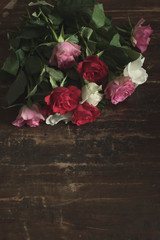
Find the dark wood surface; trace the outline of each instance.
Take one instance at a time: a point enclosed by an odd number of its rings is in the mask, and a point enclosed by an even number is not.
[[[110,105],[104,110],[102,116],[94,123],[78,127],[71,124],[66,126],[62,123],[54,127],[43,125],[34,129],[29,127],[17,128],[10,124],[18,113],[15,109],[7,110],[0,110],[0,240],[160,240],[160,72],[160,56],[160,0],[154,0],[103,0],[104,6],[107,14],[112,15],[114,22],[120,25],[127,22],[128,14],[134,24],[142,17],[146,19],[146,23],[151,25],[154,30],[149,48],[145,54],[147,71],[149,75],[148,81],[143,85],[138,87],[135,93],[124,102],[116,106]],[[29,1],[18,0],[12,10],[3,9],[10,0],[0,0],[0,65],[8,54],[8,45],[5,32],[7,28],[13,28],[19,24],[19,16],[25,11],[25,7]],[[0,98],[1,106],[5,102],[4,97],[8,87],[8,83],[0,83]]]

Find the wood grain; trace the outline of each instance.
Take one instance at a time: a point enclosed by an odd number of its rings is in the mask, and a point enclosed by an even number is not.
[[[142,17],[150,24],[154,30],[153,36],[148,50],[145,54],[147,71],[149,75],[147,83],[137,88],[135,93],[124,102],[116,106],[109,105],[104,109],[101,117],[94,123],[78,127],[71,124],[65,125],[61,123],[55,127],[47,126],[43,124],[34,129],[27,127],[17,129],[10,124],[17,114],[17,110],[0,110],[0,240],[105,240],[160,240],[160,128],[159,124],[160,114],[160,96],[159,92],[160,84],[159,65],[160,39],[159,20],[160,2],[156,0],[127,1],[109,0],[103,0],[106,13],[113,16],[113,21],[117,24],[126,23],[129,14],[134,24]],[[8,46],[5,33],[7,28],[13,28],[19,24],[19,16],[25,11],[25,7],[29,1],[19,0],[14,9],[10,11],[9,16],[5,18],[1,16],[1,29],[0,46],[1,50],[0,65],[8,54]],[[4,97],[10,83],[0,83],[0,99],[1,105],[5,103]],[[7,1],[1,1],[1,10]]]

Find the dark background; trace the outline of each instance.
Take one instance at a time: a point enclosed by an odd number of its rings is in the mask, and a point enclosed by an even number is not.
[[[137,88],[134,94],[124,102],[116,106],[108,105],[103,111],[102,116],[93,123],[78,127],[71,124],[65,125],[61,123],[54,127],[43,124],[36,128],[23,127],[17,128],[11,125],[17,114],[17,109],[0,110],[0,240],[125,240],[160,240],[160,133],[160,78],[159,73],[160,55],[160,0],[155,0],[103,0],[106,14],[111,15],[114,23],[120,26],[128,21],[129,14],[133,24],[137,23],[142,16],[146,20],[146,24],[150,24],[154,30],[150,44],[147,51],[144,55],[146,57],[145,66],[149,75],[148,81]],[[8,44],[6,38],[6,29],[18,26],[20,16],[25,12],[25,8],[30,1],[18,0],[13,9],[3,9],[10,0],[0,0],[0,66],[8,54]],[[5,102],[4,97],[10,84],[0,82],[0,101],[1,107]]]

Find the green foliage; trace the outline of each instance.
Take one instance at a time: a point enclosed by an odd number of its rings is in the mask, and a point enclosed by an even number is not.
[[[15,80],[10,87],[8,92],[7,95],[7,100],[9,105],[13,104],[24,92],[27,85],[27,78],[24,72],[21,70],[18,74]]]
[[[29,56],[26,61],[25,64],[25,69],[27,73],[32,75],[33,74],[37,74],[41,72],[43,67],[43,65],[41,59],[37,56]]]
[[[42,6],[41,5],[45,6],[54,7],[54,6],[50,4],[45,1],[37,1],[36,3],[32,2],[29,3],[29,6],[40,6],[38,5]]]
[[[108,65],[110,71],[108,76],[108,80],[122,73],[124,67],[129,61],[133,61],[139,57],[139,53],[131,48],[130,39],[131,31],[112,25],[111,18],[106,16],[104,12],[103,5],[94,0],[57,0],[55,6],[45,1],[32,2],[29,4],[30,10],[25,18],[25,22],[22,23],[22,27],[8,35],[10,46],[10,53],[2,67],[0,73],[1,80],[6,81],[9,79],[13,81],[7,95],[7,100],[9,105],[13,104],[17,104],[37,102],[44,103],[44,97],[52,91],[52,89],[58,86],[63,86],[74,85],[81,88],[84,83],[84,81],[75,68],[73,68],[66,70],[58,69],[49,65],[49,59],[52,53],[54,47],[58,42],[69,41],[81,46],[82,54],[76,61],[82,61],[87,55],[96,55]]]
[[[113,46],[117,47],[121,47],[120,38],[120,36],[117,32],[113,37],[111,41],[110,40],[110,45]]]
[[[19,64],[21,67],[24,65],[25,59],[25,51],[24,53],[23,49],[18,49],[16,52],[17,58],[18,56]]]
[[[56,83],[57,82],[61,82],[63,80],[64,76],[63,72],[59,70],[57,70],[53,68],[47,66],[46,69],[46,71],[52,79],[52,81]]]
[[[96,28],[100,28],[104,26],[106,18],[104,12],[103,5],[101,4],[96,4],[94,7],[92,16],[92,20],[96,27]]]
[[[11,49],[9,57],[7,58],[2,68],[2,70],[3,70],[15,76],[16,76],[17,73],[19,68],[19,61],[18,57],[16,53],[13,49]]]
[[[89,40],[93,32],[93,29],[88,27],[82,27],[81,30],[81,36],[84,38]]]

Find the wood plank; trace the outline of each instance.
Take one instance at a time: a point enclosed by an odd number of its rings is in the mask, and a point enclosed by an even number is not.
[[[160,4],[158,0],[133,1],[103,0],[106,13],[113,16],[113,21],[118,24],[127,23],[128,13],[134,24],[143,16],[154,30],[153,36],[148,50],[145,54],[147,71],[149,75],[147,83],[137,88],[135,93],[123,103],[116,106],[109,105],[104,109],[101,117],[94,123],[78,127],[71,124],[67,126],[61,123],[55,127],[47,126],[43,124],[34,129],[27,127],[18,129],[9,123],[15,119],[18,109],[0,110],[0,240],[79,240],[160,240],[160,164],[159,160],[160,150],[160,129],[159,125],[160,113],[159,103],[160,99],[159,90],[160,79],[159,74],[159,56],[160,46],[159,42],[160,34],[159,25],[160,17],[159,12]],[[8,46],[5,33],[7,28],[13,28],[19,24],[19,16],[25,12],[25,7],[29,1],[19,0],[6,18],[0,17],[1,25],[0,45],[1,51],[0,62],[1,66],[8,53]],[[6,103],[4,98],[10,83],[0,83],[0,104]],[[1,10],[6,1],[2,0],[0,4]]]

